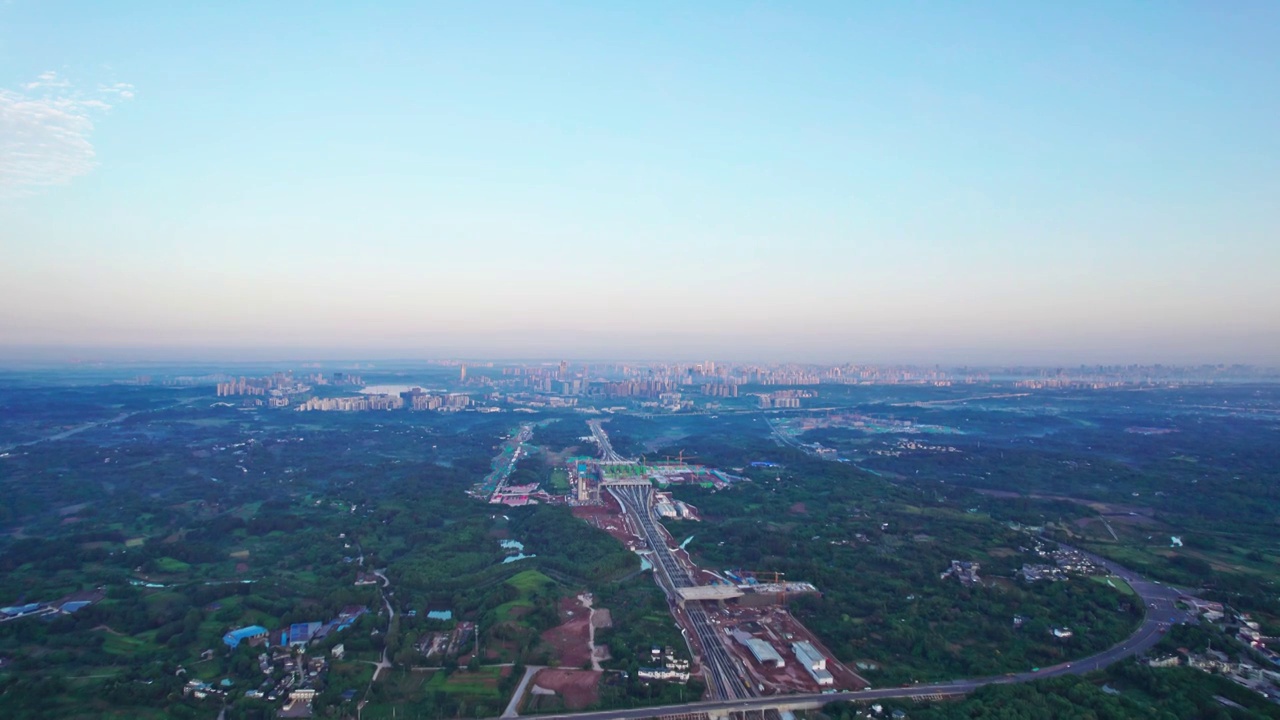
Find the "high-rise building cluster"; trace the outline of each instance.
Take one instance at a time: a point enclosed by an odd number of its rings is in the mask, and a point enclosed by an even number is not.
[[[817,397],[815,391],[793,389],[761,394],[758,397],[758,407],[765,409],[769,408],[780,409],[792,409],[801,407],[801,399]]]
[[[300,403],[294,408],[298,411],[340,411],[344,412],[378,410],[393,410],[403,408],[405,404],[403,399],[399,395],[379,394],[370,394],[357,396],[322,398],[314,397]]]
[[[448,411],[465,409],[473,404],[472,398],[464,393],[429,393],[420,388],[416,387],[401,394],[400,397],[409,403],[409,407],[416,411]]]
[[[237,380],[217,383],[217,397],[223,397],[247,395],[266,395],[270,386],[257,379],[249,380],[243,377]]]
[[[309,392],[312,386],[363,386],[361,377],[341,372],[337,372],[327,375],[320,373],[313,373],[301,379],[296,378],[291,370],[253,378],[242,377],[217,382],[216,389],[218,397],[245,396],[259,396],[270,395],[274,397],[299,394]]]
[[[738,385],[729,383],[709,383],[701,386],[701,392],[705,395],[715,397],[736,398],[739,394]]]

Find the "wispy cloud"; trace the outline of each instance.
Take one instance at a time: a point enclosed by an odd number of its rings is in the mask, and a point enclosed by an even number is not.
[[[131,100],[134,96],[134,90],[132,85],[128,83],[115,83],[110,85],[99,85],[99,92],[108,95],[116,97],[122,100]]]
[[[38,76],[36,80],[25,84],[22,86],[24,90],[31,91],[43,88],[69,88],[71,83],[67,80],[59,77],[55,71],[46,71]]]
[[[88,95],[78,92],[71,83],[52,70],[13,90],[0,88],[0,198],[27,195],[48,187],[64,185],[92,171],[96,164],[95,153],[91,140],[95,119],[112,108],[113,104],[134,98],[133,86],[125,83],[100,85],[97,91]]]

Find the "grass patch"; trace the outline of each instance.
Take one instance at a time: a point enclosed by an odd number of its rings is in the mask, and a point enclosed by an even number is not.
[[[437,672],[425,683],[424,688],[428,691],[440,691],[451,694],[467,695],[473,697],[499,698],[498,686],[502,667],[485,667],[473,672],[459,670],[449,674],[442,672]]]
[[[912,506],[913,514],[929,517],[934,517],[971,523],[985,523],[990,521],[990,515],[981,512],[972,513],[962,510],[950,508],[934,507],[920,508]]]
[[[105,653],[120,656],[129,656],[156,651],[159,647],[143,638],[119,635],[108,633],[104,640],[102,648]]]
[[[1135,591],[1123,580],[1119,577],[1109,576],[1094,575],[1090,578],[1096,582],[1113,587],[1124,595],[1136,595]]]
[[[1101,553],[1119,563],[1131,567],[1135,565],[1149,565],[1154,562],[1164,562],[1166,559],[1146,550],[1127,546],[1119,545],[1109,542],[1096,543],[1103,548]]]
[[[506,579],[505,584],[518,591],[518,597],[495,608],[495,612],[499,622],[519,622],[520,618],[532,611],[535,607],[533,600],[534,596],[543,594],[545,590],[557,584],[556,582],[537,570],[526,570]]]
[[[129,539],[125,541],[125,546],[131,548],[137,547],[141,547],[146,542],[144,537],[135,538]]]
[[[189,571],[192,566],[185,562],[167,556],[159,558],[155,562],[157,571],[165,573],[179,573]]]
[[[540,590],[556,583],[548,577],[537,570],[528,570],[519,573],[506,580],[506,584],[510,585],[516,589],[523,595],[529,594]]]
[[[330,667],[329,684],[336,687],[347,688],[356,688],[361,690],[368,685],[372,678],[374,669],[367,664],[354,662],[336,662]]]
[[[186,604],[187,598],[181,592],[165,589],[148,594],[143,600],[146,605],[150,607],[167,604]]]
[[[534,605],[530,600],[518,599],[502,604],[495,609],[495,613],[499,622],[505,622],[518,621],[518,619],[533,609]]]

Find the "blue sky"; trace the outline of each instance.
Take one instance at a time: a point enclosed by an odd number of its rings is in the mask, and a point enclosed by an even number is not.
[[[135,348],[145,353],[237,349],[256,356],[310,349],[373,355],[715,356],[754,359],[976,362],[1280,361],[1280,60],[1278,3],[410,3],[105,3],[11,0],[0,10],[0,346]]]

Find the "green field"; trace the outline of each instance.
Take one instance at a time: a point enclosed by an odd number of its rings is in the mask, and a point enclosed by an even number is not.
[[[506,580],[505,583],[515,588],[523,595],[534,592],[556,583],[538,570],[528,570],[517,574]]]
[[[518,621],[519,617],[534,607],[533,603],[527,600],[522,599],[518,599],[503,604],[497,607],[495,611],[498,621],[503,622]]]
[[[1124,595],[1136,595],[1135,591],[1123,580],[1118,577],[1110,576],[1103,576],[1095,575],[1090,578],[1101,584],[1113,587]]]
[[[460,670],[450,674],[443,672],[435,672],[423,687],[428,691],[441,691],[451,694],[460,694],[474,697],[499,698],[498,684],[502,671],[502,667],[485,667],[473,672]]]
[[[517,574],[506,580],[504,584],[513,588],[519,593],[518,597],[502,604],[495,608],[495,613],[499,622],[520,622],[521,617],[536,608],[533,596],[542,594],[545,589],[556,584],[553,580],[537,570],[528,570]]]
[[[136,636],[127,636],[107,633],[103,643],[103,651],[109,654],[123,656],[131,656],[136,654],[157,651],[159,647],[143,638]]]
[[[155,561],[156,567],[158,572],[169,573],[177,573],[189,571],[192,566],[185,562],[166,556],[160,558]]]

